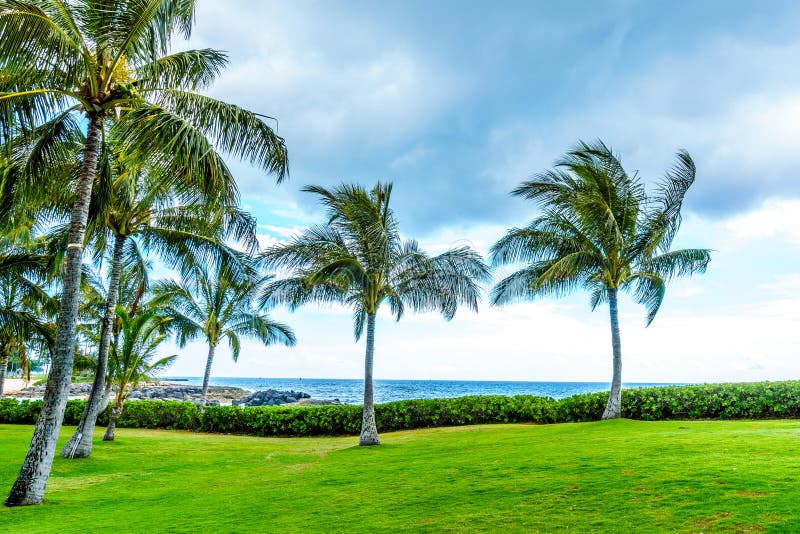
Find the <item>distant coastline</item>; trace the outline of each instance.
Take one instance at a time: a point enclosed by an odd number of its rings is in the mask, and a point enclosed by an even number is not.
[[[382,403],[402,400],[458,397],[472,395],[532,395],[552,397],[558,399],[578,394],[609,391],[610,382],[563,382],[444,380],[375,380],[375,402]],[[363,380],[355,379],[283,378],[217,377],[211,376],[210,385],[236,387],[251,391],[256,391],[269,389],[302,391],[317,399],[337,399],[346,404],[361,404],[363,396]],[[202,385],[202,377],[175,376],[177,377],[162,377],[161,381],[192,385]],[[632,382],[622,384],[626,388],[651,387],[675,385],[689,385],[689,383],[678,383]]]

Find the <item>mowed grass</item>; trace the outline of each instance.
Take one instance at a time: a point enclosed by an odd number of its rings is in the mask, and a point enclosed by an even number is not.
[[[120,532],[396,532],[400,531],[639,532],[800,532],[800,421],[769,421],[644,422],[621,420],[595,423],[548,425],[498,425],[424,430],[383,434],[383,446],[368,448],[356,447],[357,438],[262,438],[118,428],[116,443],[97,442],[91,459],[68,461],[57,458],[43,506],[0,510],[0,532],[91,532],[105,530]],[[5,496],[24,456],[33,427],[0,425],[0,485]],[[74,429],[64,428],[61,444]]]

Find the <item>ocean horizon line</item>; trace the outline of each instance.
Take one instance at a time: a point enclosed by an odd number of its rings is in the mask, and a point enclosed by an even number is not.
[[[476,383],[490,383],[547,384],[610,384],[610,380],[513,380],[491,379],[454,379],[376,378],[373,381],[412,382],[450,382],[459,383],[463,382]],[[342,378],[312,377],[276,377],[254,376],[211,376],[210,381],[217,379],[230,380],[246,380],[315,381],[359,381],[363,382],[364,378]],[[637,380],[633,381],[623,381],[623,384],[685,385],[691,385],[709,383],[724,383],[726,382],[690,381],[658,381]],[[158,379],[165,381],[183,379],[194,379],[203,380],[201,375],[177,375],[175,376],[163,376]],[[760,379],[753,382],[761,382]]]

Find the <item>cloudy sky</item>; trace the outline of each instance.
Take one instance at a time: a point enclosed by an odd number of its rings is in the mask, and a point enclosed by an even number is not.
[[[291,165],[291,180],[277,188],[272,178],[234,162],[245,207],[258,217],[263,245],[280,242],[323,216],[313,198],[298,191],[304,184],[395,182],[394,206],[405,236],[417,238],[431,253],[466,242],[484,252],[509,227],[523,224],[535,215],[533,207],[507,193],[532,173],[546,169],[579,139],[601,138],[619,153],[627,169],[649,181],[660,177],[680,147],[688,150],[698,165],[698,177],[684,207],[685,221],[676,246],[713,248],[713,260],[706,275],[672,284],[658,318],[645,330],[643,309],[628,299],[621,301],[624,381],[690,381],[800,379],[800,68],[800,3],[775,1],[757,4],[748,1],[458,2],[304,2],[202,0],[190,47],[212,47],[229,52],[232,64],[211,91],[213,95],[277,118],[277,127],[288,143]],[[376,378],[607,381],[612,373],[607,309],[590,312],[585,293],[565,299],[536,301],[496,309],[484,304],[477,315],[465,310],[449,323],[434,315],[406,316],[398,323],[381,316],[377,326]],[[359,378],[363,371],[363,342],[355,344],[349,310],[308,308],[292,313],[277,309],[273,315],[295,327],[299,342],[294,350],[246,343],[237,365],[225,351],[217,355],[214,376]],[[183,349],[170,375],[202,375],[206,348],[198,344]]]

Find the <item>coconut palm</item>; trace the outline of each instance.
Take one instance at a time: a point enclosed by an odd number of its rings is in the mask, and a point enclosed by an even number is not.
[[[114,441],[116,424],[123,410],[125,401],[140,382],[154,380],[156,375],[172,364],[177,356],[173,355],[156,359],[156,354],[160,345],[169,337],[168,328],[170,320],[162,315],[159,308],[145,305],[145,309],[140,311],[135,317],[131,317],[123,307],[117,307],[117,316],[120,322],[119,338],[111,345],[108,368],[110,381],[113,385],[115,393],[108,426],[103,441]]]
[[[141,249],[154,251],[169,265],[188,266],[194,263],[212,260],[235,262],[237,258],[222,241],[228,236],[242,239],[251,251],[256,251],[255,222],[250,216],[233,206],[222,205],[191,190],[175,189],[175,184],[165,180],[150,168],[125,165],[117,158],[110,157],[100,170],[110,175],[104,182],[109,184],[105,194],[93,199],[88,230],[98,251],[106,250],[113,241],[113,251],[111,256],[109,285],[106,294],[104,316],[97,354],[94,382],[85,409],[74,434],[64,447],[61,454],[64,458],[87,457],[91,454],[94,426],[102,407],[105,387],[106,365],[119,289],[126,245],[132,239],[141,244]]]
[[[175,333],[178,345],[182,348],[189,342],[203,337],[209,347],[204,375],[200,407],[202,412],[206,402],[209,380],[216,349],[223,340],[227,340],[234,362],[238,360],[241,345],[240,337],[255,339],[268,346],[277,343],[293,347],[297,341],[291,328],[273,320],[263,310],[265,306],[255,306],[255,300],[261,284],[251,273],[247,276],[236,275],[226,264],[218,264],[216,272],[210,273],[198,266],[193,275],[182,281],[166,281],[156,284],[153,291],[160,305],[168,309],[166,315],[172,319],[171,328]]]
[[[439,311],[448,320],[452,319],[461,303],[476,311],[480,292],[479,281],[488,278],[488,269],[477,253],[467,247],[457,248],[433,257],[426,255],[415,241],[403,241],[400,237],[396,219],[389,205],[393,185],[379,183],[370,191],[356,185],[341,185],[331,190],[316,186],[306,187],[305,191],[317,194],[328,211],[327,225],[312,227],[286,244],[275,246],[265,251],[262,258],[266,266],[290,271],[290,277],[268,284],[262,297],[266,302],[287,303],[293,308],[309,302],[337,302],[353,307],[356,340],[360,339],[365,326],[367,330],[363,413],[360,445],[380,444],[374,412],[373,381],[374,336],[376,315],[382,303],[387,303],[392,313],[399,321],[408,305],[413,311]]]
[[[527,265],[499,282],[492,290],[492,304],[500,305],[519,300],[548,296],[561,296],[579,288],[590,290],[592,309],[607,301],[609,305],[613,359],[613,376],[609,398],[603,415],[604,419],[621,417],[621,346],[618,317],[618,295],[620,291],[631,291],[635,300],[647,308],[647,326],[653,321],[663,301],[667,281],[676,277],[705,272],[711,253],[706,249],[669,250],[681,223],[681,208],[687,191],[695,179],[695,165],[687,152],[680,151],[673,166],[661,181],[655,194],[649,197],[639,177],[626,172],[617,156],[600,141],[591,144],[581,143],[556,164],[556,169],[544,172],[521,184],[512,194],[533,201],[542,209],[542,213],[524,228],[513,228],[491,248],[491,261],[495,266],[522,263]]]
[[[226,55],[215,50],[198,50],[170,53],[170,42],[177,33],[189,37],[194,17],[194,0],[127,0],[115,2],[69,2],[65,0],[0,0],[0,145],[16,144],[37,146],[4,182],[5,190],[28,193],[47,181],[40,179],[62,159],[54,148],[62,137],[86,127],[81,168],[72,187],[75,192],[71,215],[55,353],[42,406],[28,453],[18,477],[5,503],[9,506],[40,503],[46,487],[67,398],[74,355],[75,334],[86,221],[104,127],[109,122],[122,150],[133,159],[155,162],[174,180],[195,181],[202,176],[201,189],[213,193],[230,173],[217,151],[242,158],[283,179],[288,168],[284,142],[258,115],[194,92],[212,83],[226,63]]]
[[[106,281],[99,269],[89,269],[84,276],[82,304],[78,327],[79,339],[75,365],[76,369],[97,373],[100,348],[108,299]],[[143,306],[148,307],[146,301],[150,294],[149,270],[153,267],[151,262],[143,257],[135,240],[126,241],[119,284],[117,306],[124,309],[130,318],[135,317]],[[105,367],[104,388],[102,392],[98,413],[102,412],[108,404],[112,390],[113,383],[107,364]],[[111,343],[118,342],[122,325],[121,320],[115,310],[111,331]],[[71,450],[65,445],[64,451]],[[81,346],[85,347],[84,352],[80,350]],[[71,440],[74,447],[76,442]]]
[[[18,360],[25,376],[29,376],[28,357],[28,345],[41,342],[51,349],[54,341],[54,332],[46,316],[46,311],[52,311],[53,299],[39,284],[51,263],[47,257],[30,250],[7,248],[0,256],[0,396],[3,392],[7,368],[12,355]]]

